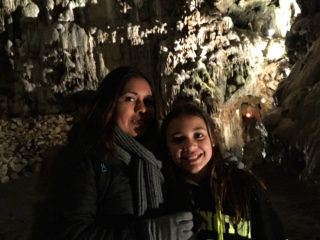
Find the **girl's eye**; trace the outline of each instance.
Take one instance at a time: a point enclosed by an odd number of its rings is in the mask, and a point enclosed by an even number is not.
[[[196,139],[203,138],[204,136],[204,134],[200,133],[195,133],[194,136]]]

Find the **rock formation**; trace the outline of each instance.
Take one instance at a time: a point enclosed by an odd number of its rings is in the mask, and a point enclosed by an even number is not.
[[[143,0],[3,0],[0,4],[0,62],[1,66],[0,81],[0,181],[5,182],[38,169],[34,164],[42,161],[42,154],[48,147],[66,142],[66,134],[72,123],[73,114],[85,102],[90,91],[95,90],[105,75],[112,69],[120,65],[128,64],[137,66],[152,79],[156,87],[160,119],[168,111],[177,97],[193,98],[201,103],[213,116],[219,127],[221,147],[235,154],[249,166],[264,161],[276,161],[296,169],[296,174],[316,181],[319,177],[319,114],[320,110],[318,78],[320,44],[319,35],[320,6],[317,0],[302,1],[286,0],[196,0],[180,1],[156,0],[151,2]]]

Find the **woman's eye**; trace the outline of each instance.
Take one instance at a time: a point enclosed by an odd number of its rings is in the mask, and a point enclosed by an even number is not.
[[[152,97],[148,97],[144,99],[144,105],[147,107],[152,107],[154,105],[154,101]]]
[[[126,98],[125,96],[125,101],[128,102],[135,102],[135,98],[128,96]]]
[[[182,137],[175,137],[171,139],[171,142],[177,144],[179,144],[183,142],[184,141],[184,137],[180,136]]]

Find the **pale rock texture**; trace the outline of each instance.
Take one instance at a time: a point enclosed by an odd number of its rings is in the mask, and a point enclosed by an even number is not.
[[[0,120],[0,170],[0,182],[7,182],[9,178],[16,179],[19,175],[26,176],[38,171],[43,160],[43,155],[47,150],[56,145],[62,145],[66,143],[66,139],[67,133],[70,129],[73,121],[73,117],[69,115],[47,115],[45,116],[39,116],[35,118],[27,118],[23,119],[19,118],[12,118],[9,120]]]
[[[275,94],[275,98],[278,103],[275,109],[266,115],[265,120],[265,124],[272,134],[276,136],[289,145],[297,149],[301,154],[300,159],[298,159],[306,165],[301,175],[306,178],[311,176],[317,181],[319,181],[319,169],[320,171],[319,161],[320,157],[319,152],[320,142],[319,138],[320,120],[320,83],[319,79],[320,69],[319,70],[320,62],[319,56],[320,52],[320,38],[317,39],[309,50],[307,56],[296,63],[287,79],[280,84]],[[290,162],[290,159],[285,160]]]
[[[306,164],[299,171],[306,177],[316,173],[319,160],[318,140],[312,128],[317,126],[317,82],[316,77],[318,60],[317,55],[319,31],[319,3],[315,0],[304,1],[284,0],[277,1],[267,0],[220,0],[214,1],[194,0],[182,1],[156,0],[151,2],[144,0],[44,0],[2,0],[0,7],[0,60],[1,66],[0,81],[0,116],[3,121],[11,123],[12,119],[31,119],[46,115],[74,113],[87,100],[86,94],[96,88],[107,73],[118,66],[127,64],[137,66],[154,82],[159,110],[159,121],[168,112],[177,98],[192,98],[201,103],[217,122],[221,148],[242,158],[248,166],[270,159],[284,163],[284,156],[294,149],[302,158],[298,161]],[[3,152],[10,155],[0,158],[2,182],[18,177],[9,171],[26,169],[33,160],[16,155],[10,150],[9,138],[4,135]],[[249,111],[255,119],[247,120],[245,116]],[[44,149],[40,148],[30,155],[36,155]],[[281,142],[282,149],[275,147],[276,142]],[[304,110],[308,118],[302,116]],[[263,118],[265,126],[259,121]],[[58,130],[55,135],[61,136]]]

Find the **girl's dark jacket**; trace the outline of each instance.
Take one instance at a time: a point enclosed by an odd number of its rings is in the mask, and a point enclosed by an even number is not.
[[[146,231],[143,219],[136,216],[134,203],[135,201],[131,185],[132,168],[121,161],[112,156],[110,152],[99,154],[84,155],[80,149],[64,148],[57,158],[52,163],[46,177],[50,181],[46,183],[44,189],[49,189],[44,194],[43,198],[39,200],[35,207],[34,226],[30,240],[47,240],[51,239],[58,240],[116,240],[146,239]],[[155,211],[147,213],[147,217],[154,216],[158,214],[159,209]]]
[[[230,166],[224,165],[228,172],[228,176],[236,187],[232,195],[231,190],[227,189],[226,194],[226,199],[242,196],[242,200],[248,204],[250,215],[250,223],[246,226],[249,221],[243,221],[238,224],[232,223],[232,219],[235,215],[233,210],[227,204],[223,204],[222,216],[223,228],[223,234],[224,240],[286,240],[287,238],[281,222],[273,208],[262,186],[252,174],[247,171],[239,169],[234,166]],[[175,186],[176,192],[169,195],[180,199],[175,208],[180,211],[193,210],[196,232],[197,232],[195,240],[218,239],[218,234],[215,228],[216,220],[216,204],[209,177],[205,178],[201,183],[195,183],[190,181],[186,181],[179,168],[173,167],[170,171],[174,170],[172,174],[177,177],[169,180],[181,188]],[[240,232],[238,227],[247,226],[245,233],[242,227]],[[249,235],[249,228],[251,230]]]

